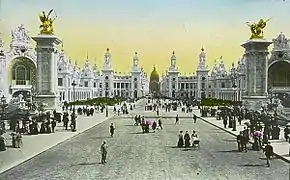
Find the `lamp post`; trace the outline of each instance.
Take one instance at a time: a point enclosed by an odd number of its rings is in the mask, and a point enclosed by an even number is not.
[[[72,118],[71,116],[72,126],[72,131],[75,132],[76,130],[76,119],[75,104],[76,99],[75,88],[76,84],[77,85],[74,79],[72,83],[73,88],[74,100],[73,109]]]
[[[74,103],[73,108],[73,112],[75,115],[75,103],[76,99],[75,88],[76,84],[77,85],[74,79],[71,85],[73,86],[73,99]]]
[[[237,87],[236,82],[237,76],[235,68],[233,68],[232,71],[232,86],[234,94],[233,101],[234,102],[233,109],[233,117],[234,115],[233,119],[234,117],[232,124],[233,127],[232,131],[236,131],[236,116],[237,108],[236,110],[237,106],[236,108],[237,100],[237,96],[236,98],[237,94],[236,96]]]

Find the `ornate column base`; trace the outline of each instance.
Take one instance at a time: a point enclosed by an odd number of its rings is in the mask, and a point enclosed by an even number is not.
[[[250,110],[254,110],[254,111],[258,110],[262,110],[261,109],[264,104],[268,103],[268,97],[266,96],[243,96],[242,98],[243,102],[243,106],[244,105],[246,109]]]

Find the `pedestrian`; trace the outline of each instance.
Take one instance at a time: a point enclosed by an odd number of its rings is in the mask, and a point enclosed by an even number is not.
[[[159,119],[158,121],[158,125],[162,131],[162,128],[163,130],[161,119]]]
[[[102,164],[106,163],[107,154],[108,150],[108,146],[106,140],[104,140],[102,145],[101,146],[101,162]]]
[[[110,133],[111,137],[113,137],[115,129],[114,125],[115,124],[111,123],[110,128]]]
[[[242,135],[242,130],[238,136],[237,134],[237,139],[238,151],[241,152],[242,152],[242,147],[241,143]]]
[[[152,125],[152,129],[155,133],[155,131],[157,127],[157,123],[154,121]]]
[[[179,118],[178,113],[176,116],[176,120],[175,125],[178,124],[179,124]]]
[[[273,148],[270,142],[268,142],[263,151],[265,152],[266,160],[268,167],[270,167],[270,162],[271,156],[273,156],[274,155]]]
[[[185,146],[185,148],[189,148],[191,144],[190,143],[190,136],[188,132],[187,130],[184,136]]]
[[[51,123],[52,131],[53,134],[55,132],[56,122],[54,118]]]
[[[195,124],[197,120],[197,117],[194,113],[193,118]]]
[[[177,147],[183,147],[184,143],[183,136],[183,131],[180,131],[180,132],[178,136],[178,143]]]

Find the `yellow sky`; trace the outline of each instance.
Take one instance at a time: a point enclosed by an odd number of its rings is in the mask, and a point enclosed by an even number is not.
[[[136,51],[140,54],[140,63],[146,72],[151,72],[155,63],[160,75],[167,70],[170,64],[170,58],[173,50],[175,51],[177,59],[177,64],[181,73],[191,73],[195,72],[201,47],[204,46],[208,59],[208,63],[211,69],[215,60],[222,56],[227,67],[229,68],[232,62],[241,57],[243,53],[243,48],[239,46],[248,39],[250,35],[248,27],[244,23],[239,21],[230,23],[218,21],[210,22],[211,21],[200,22],[196,25],[188,23],[174,21],[162,22],[164,23],[146,21],[138,22],[123,22],[125,21],[111,23],[110,21],[103,20],[96,23],[90,23],[89,20],[75,21],[66,17],[61,17],[57,19],[55,26],[55,33],[59,38],[64,40],[64,48],[67,56],[78,60],[78,64],[83,65],[87,52],[92,65],[97,58],[97,64],[101,70],[104,59],[103,59],[106,48],[110,48],[112,54],[113,68],[118,72],[128,72],[131,70],[133,53]],[[5,21],[3,29],[4,39],[8,48],[10,38],[10,29],[15,28],[18,24],[23,23],[33,37],[38,31],[39,22],[35,13],[31,13],[27,19],[19,19],[19,14],[11,14],[10,19]],[[270,23],[265,32],[266,38],[271,39],[275,37],[282,31],[277,23]],[[287,30],[290,34],[289,28],[285,29],[287,35]]]

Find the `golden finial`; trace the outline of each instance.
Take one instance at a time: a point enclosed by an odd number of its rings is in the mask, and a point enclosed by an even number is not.
[[[40,34],[44,34],[53,35],[54,31],[54,29],[53,24],[57,17],[57,16],[54,10],[52,8],[47,15],[44,11],[41,12],[43,13],[39,15],[39,18],[41,22],[40,28],[41,28]],[[54,18],[50,17],[50,16],[53,11],[54,13]]]

